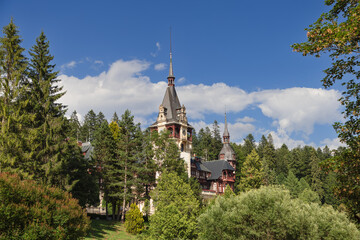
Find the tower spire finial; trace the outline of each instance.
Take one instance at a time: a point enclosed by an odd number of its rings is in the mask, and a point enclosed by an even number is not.
[[[172,49],[171,34],[171,25],[170,28],[170,60],[169,71],[168,82],[168,86],[174,86],[174,82],[175,78],[173,72],[172,56]]]
[[[229,143],[229,139],[230,137],[227,124],[227,120],[226,111],[225,112],[225,123],[223,137],[224,143]]]

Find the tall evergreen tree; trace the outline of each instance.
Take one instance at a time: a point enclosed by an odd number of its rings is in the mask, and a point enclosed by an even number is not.
[[[120,124],[120,138],[119,145],[117,153],[121,165],[121,169],[122,183],[120,184],[122,191],[122,211],[121,220],[124,221],[125,217],[125,209],[126,205],[133,197],[132,192],[132,188],[138,188],[140,183],[138,178],[136,177],[139,171],[140,166],[141,162],[140,161],[142,149],[141,137],[142,133],[139,124],[134,124],[134,116],[132,116],[130,111],[127,109],[121,117]]]
[[[83,142],[90,142],[92,141],[94,137],[94,133],[97,127],[98,127],[97,122],[97,117],[94,111],[92,109],[85,115],[84,120],[81,129],[81,139],[79,139]]]
[[[27,60],[23,54],[24,50],[20,45],[22,41],[19,35],[18,28],[11,18],[11,22],[3,28],[3,35],[0,39],[0,93],[1,97],[0,106],[0,119],[1,123],[0,146],[0,171],[11,171],[15,170],[26,174],[31,163],[24,162],[24,153],[28,139],[25,138],[27,129],[26,128],[26,124],[29,120],[29,116],[22,111],[27,106],[27,101],[20,101],[20,99],[24,99],[25,89],[25,72],[27,65]]]
[[[241,178],[239,183],[238,188],[241,191],[247,191],[251,189],[258,188],[262,185],[263,185],[264,174],[264,170],[262,166],[261,161],[255,149],[254,148],[248,156],[247,156],[245,161],[241,170]]]
[[[222,147],[222,139],[220,133],[220,128],[217,121],[215,120],[212,126],[212,132],[211,147],[209,153],[209,159],[212,160],[218,159],[219,152],[221,151]]]
[[[100,172],[99,181],[101,183],[100,188],[104,193],[104,198],[106,202],[106,216],[108,213],[108,203],[111,202],[113,203],[113,214],[115,214],[115,206],[114,202],[118,199],[116,194],[121,190],[117,187],[114,187],[110,184],[118,184],[119,179],[118,174],[119,176],[118,168],[120,168],[120,164],[117,162],[116,155],[116,143],[113,135],[107,122],[103,122],[100,127],[95,133],[94,146],[94,152],[93,157],[96,164]]]
[[[30,79],[29,86],[29,94],[31,110],[30,111],[34,116],[33,120],[31,124],[33,140],[31,144],[32,159],[38,164],[34,172],[37,178],[41,178],[45,182],[57,185],[61,180],[62,162],[67,160],[62,156],[67,154],[63,150],[69,144],[73,144],[73,142],[65,141],[69,128],[68,122],[64,115],[66,110],[64,106],[57,101],[66,93],[62,92],[62,87],[58,86],[59,79],[57,79],[58,72],[54,71],[55,65],[51,64],[54,57],[50,54],[49,46],[49,42],[42,31],[40,35],[36,40],[36,43],[29,52],[31,59],[29,66],[29,75]]]
[[[73,137],[74,139],[79,140],[80,134],[80,130],[81,126],[77,116],[77,114],[76,110],[74,110],[70,117],[69,122],[70,128],[69,133],[69,137]]]
[[[255,140],[252,134],[248,134],[244,140],[243,149],[242,147],[244,155],[246,156],[252,152],[252,150],[256,148],[255,141]]]

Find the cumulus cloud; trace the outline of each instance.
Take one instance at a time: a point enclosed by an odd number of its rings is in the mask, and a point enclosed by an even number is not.
[[[316,124],[330,124],[341,119],[340,106],[337,100],[340,96],[339,91],[308,88],[296,88],[265,90],[248,93],[242,89],[221,82],[210,85],[200,84],[190,84],[176,87],[180,102],[187,107],[187,114],[197,131],[207,125],[204,121],[206,115],[215,114],[223,115],[225,107],[228,113],[236,114],[250,107],[258,107],[264,115],[273,120],[273,136],[276,146],[286,143],[290,148],[305,144],[304,140],[295,140],[290,137],[293,132],[299,132],[307,136],[311,134]],[[165,81],[155,83],[150,81],[149,77],[142,73],[151,67],[150,62],[139,60],[119,60],[110,65],[109,69],[95,76],[87,76],[81,79],[74,76],[63,75],[59,76],[67,93],[60,101],[69,106],[69,112],[76,110],[83,116],[92,108],[95,112],[102,111],[109,119],[116,110],[119,115],[127,109],[130,109],[138,121],[144,125],[148,125],[154,122],[167,85]],[[263,120],[248,116],[236,119],[234,123],[228,123],[232,141],[239,142],[248,134],[257,131],[255,124]],[[324,144],[333,145],[337,144],[335,140],[324,140]],[[223,130],[223,122],[220,126]]]
[[[97,76],[87,76],[82,79],[71,76],[63,75],[59,76],[62,81],[67,94],[61,100],[68,106],[70,111],[75,109],[81,113],[85,113],[91,109],[95,111],[101,111],[108,116],[111,116],[114,111],[122,112],[127,109],[132,110],[133,114],[141,116],[146,116],[156,111],[161,100],[166,84],[165,82],[151,83],[149,77],[141,75],[141,72],[149,68],[149,62],[136,60],[128,61],[119,60],[112,64],[107,72],[103,72]]]
[[[289,133],[296,131],[301,131],[307,134],[311,134],[315,124],[321,124],[332,123],[341,119],[340,108],[338,101],[340,97],[340,93],[334,90],[330,90],[307,88],[288,88],[290,89],[272,90],[267,90],[251,93],[254,100],[258,105],[264,115],[275,120],[275,125]]]
[[[166,69],[166,66],[168,66],[164,63],[158,63],[160,64],[156,64],[154,67],[155,70],[160,71]]]

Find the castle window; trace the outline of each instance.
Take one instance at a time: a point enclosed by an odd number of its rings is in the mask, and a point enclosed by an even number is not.
[[[184,150],[184,144],[181,144],[181,152],[185,151]]]

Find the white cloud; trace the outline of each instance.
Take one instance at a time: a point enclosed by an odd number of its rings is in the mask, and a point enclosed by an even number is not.
[[[75,61],[71,61],[71,62],[61,65],[61,69],[69,69],[74,68],[77,64],[77,62]]]
[[[341,146],[345,147],[346,146],[345,144],[340,142],[339,138],[337,138],[331,139],[328,138],[324,139],[324,140],[320,142],[322,148],[326,146],[328,146],[329,150],[336,149]]]
[[[186,79],[185,77],[181,77],[176,81],[179,83],[183,83],[187,80]]]
[[[97,76],[87,76],[83,79],[79,79],[73,76],[62,75],[58,77],[63,81],[64,88],[67,92],[62,99],[63,103],[69,106],[69,110],[71,113],[74,109],[83,114],[92,109],[96,112],[101,111],[107,116],[111,116],[116,111],[119,113],[124,112],[125,109],[130,109],[134,115],[145,116],[157,111],[160,102],[166,85],[166,82],[151,83],[148,77],[141,74],[141,72],[149,68],[149,62],[136,60],[128,61],[119,60],[112,64],[107,72],[103,72]]]
[[[94,63],[94,64],[103,65],[104,65],[103,61],[99,60],[95,60]]]
[[[200,84],[196,85],[192,84],[178,86],[177,90],[180,102],[187,107],[187,115],[192,121],[197,131],[207,125],[204,121],[206,114],[218,114],[222,116],[226,107],[227,113],[236,114],[249,107],[259,107],[264,115],[273,120],[273,136],[275,144],[279,146],[285,142],[290,148],[305,144],[304,140],[293,140],[290,135],[294,132],[299,132],[305,137],[311,134],[316,124],[330,124],[341,119],[340,105],[337,100],[341,94],[334,90],[329,90],[306,88],[291,88],[279,90],[266,90],[248,93],[237,87],[233,87],[221,82],[210,85]],[[79,114],[84,115],[91,109],[97,112],[102,111],[109,119],[115,111],[120,115],[126,109],[130,109],[138,121],[143,125],[148,125],[155,121],[154,117],[163,98],[167,85],[165,81],[153,83],[148,76],[143,75],[143,71],[149,69],[150,63],[146,61],[136,60],[127,61],[123,60],[118,60],[111,65],[109,69],[95,76],[87,76],[81,79],[63,74],[59,76],[67,93],[61,100],[64,104],[69,106],[69,113],[76,109]],[[257,131],[254,122],[259,123],[264,119],[255,119],[249,116],[237,119],[234,123],[228,123],[232,141],[241,141],[246,135]],[[335,140],[325,140],[323,144],[336,145]],[[220,124],[223,132],[223,123]]]
[[[235,87],[231,87],[223,83],[216,83],[212,85],[206,85],[202,84],[196,85],[192,84],[188,85],[184,85],[177,88],[178,94],[181,98],[181,102],[187,106],[188,111],[188,115],[195,119],[204,119],[205,114],[212,113],[223,114],[226,106],[227,111],[232,112],[238,112],[246,108],[252,101],[251,97],[243,90],[239,88]]]
[[[255,120],[256,119],[246,116],[242,118],[237,118],[236,121],[239,122],[254,122]]]
[[[156,51],[155,52],[151,52],[150,55],[153,57],[157,57],[158,54],[161,49],[161,46],[159,42],[156,42],[155,46],[156,44]]]
[[[246,124],[238,122],[234,123],[229,123],[228,121],[228,129],[230,134],[230,138],[232,142],[234,142],[239,143],[243,141],[243,137],[244,139],[249,133],[253,133],[255,130],[255,126],[251,124],[247,123]],[[208,124],[203,121],[200,121],[196,122],[192,122],[190,123],[195,129],[197,133],[199,132],[201,128],[206,129],[204,128],[209,127],[211,131],[212,129],[212,123]],[[222,122],[218,124],[220,129],[221,137],[224,130],[224,123]]]
[[[155,70],[160,71],[166,69],[166,66],[168,66],[164,63],[158,63],[160,64],[156,64],[154,67]]]
[[[341,119],[340,109],[340,105],[338,101],[340,97],[340,93],[334,90],[330,90],[307,88],[288,88],[290,89],[274,90],[267,90],[251,93],[255,102],[257,102],[259,107],[264,115],[275,120],[274,124],[288,133],[292,133],[294,131],[301,131],[308,135],[312,133],[315,124],[325,124],[332,123]]]

